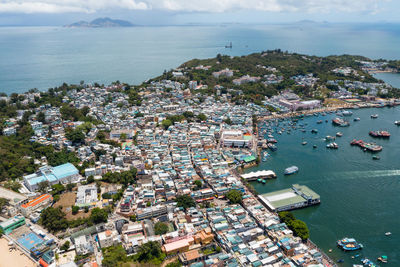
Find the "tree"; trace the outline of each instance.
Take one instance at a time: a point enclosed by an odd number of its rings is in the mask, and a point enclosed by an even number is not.
[[[0,214],[3,208],[4,207],[8,205],[9,204],[9,200],[4,198],[0,198]]]
[[[195,180],[194,183],[196,185],[197,189],[200,189],[202,186],[202,182],[199,180]]]
[[[79,211],[79,207],[77,206],[72,206],[72,214],[74,215],[78,213]]]
[[[120,138],[121,141],[125,141],[127,138],[127,134],[125,133],[121,133]]]
[[[201,121],[206,121],[207,120],[207,116],[205,114],[201,113],[197,115],[197,118]]]
[[[45,180],[43,182],[42,180],[39,184],[38,182],[38,191],[42,193],[47,193],[50,183],[49,185],[49,181]]]
[[[177,206],[180,207],[184,208],[186,210],[188,208],[197,206],[193,198],[188,195],[181,195],[176,197]]]
[[[41,215],[39,220],[39,224],[40,224],[47,229],[52,232],[56,232],[58,231],[65,230],[68,226],[68,221],[66,220],[65,215],[62,211],[61,208],[57,208],[49,207],[47,208],[41,212]]]
[[[45,123],[45,114],[43,112],[39,112],[37,115],[37,121],[44,123]]]
[[[182,265],[180,261],[179,260],[175,260],[177,261],[169,263],[164,267],[181,267]]]
[[[120,264],[128,261],[127,255],[125,249],[121,246],[123,245],[119,245],[117,246],[112,246],[107,248],[103,250],[103,255],[102,266],[107,267],[121,266],[120,265]]]
[[[168,225],[165,223],[161,222],[157,222],[154,227],[155,233],[157,235],[162,235],[167,233],[169,229]]]
[[[52,192],[51,192],[53,196],[61,193],[64,192],[66,188],[65,187],[65,186],[60,183],[59,184],[55,184],[51,186],[52,190]]]
[[[89,184],[94,182],[95,180],[94,181],[94,177],[95,176],[91,175],[87,178],[87,183]]]
[[[305,222],[302,221],[295,218],[295,217],[291,212],[287,212],[283,211],[285,212],[279,212],[278,215],[281,221],[283,222],[293,231],[294,235],[300,237],[303,241],[308,239],[309,237],[309,230]]]
[[[162,125],[166,131],[172,124],[172,121],[168,119],[166,119],[162,121]]]
[[[229,125],[232,125],[232,122],[230,118],[229,117],[223,121],[225,122],[225,123]]]
[[[62,251],[67,251],[70,247],[70,241],[67,240],[60,248]]]
[[[68,184],[67,185],[66,187],[67,191],[72,191],[76,184],[72,183]]]
[[[230,203],[234,204],[238,204],[242,202],[242,193],[240,191],[233,189],[229,191],[225,195],[228,200],[229,198]]]
[[[148,262],[158,258],[162,261],[165,257],[166,256],[162,254],[161,248],[159,243],[155,241],[151,241],[141,245],[138,250],[136,257],[139,262]]]
[[[99,208],[93,208],[91,212],[90,219],[94,224],[102,223],[103,222],[107,222],[108,214],[106,210]]]
[[[66,138],[72,142],[73,144],[82,143],[83,143],[85,139],[85,135],[83,133],[80,129],[76,129],[72,130],[71,129],[67,129],[65,134]]]
[[[134,214],[130,216],[130,220],[133,222],[136,222],[137,221],[137,217],[136,214]]]

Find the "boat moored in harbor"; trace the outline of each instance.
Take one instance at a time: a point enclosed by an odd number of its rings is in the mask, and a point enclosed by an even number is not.
[[[285,175],[289,175],[297,173],[299,169],[297,166],[293,166],[286,168],[284,172]]]
[[[380,138],[389,138],[391,136],[389,132],[387,131],[370,131],[369,134],[370,136]]]
[[[326,147],[332,149],[338,149],[338,144],[334,142],[327,144]]]
[[[378,152],[382,150],[383,149],[382,146],[373,143],[369,143],[362,141],[364,140],[358,140],[354,139],[350,144],[352,145],[356,145],[366,150],[373,152]]]
[[[358,250],[363,248],[363,246],[362,244],[357,242],[354,238],[346,238],[348,237],[341,239],[337,241],[337,243],[338,247],[339,247],[345,251],[351,251]]]
[[[378,114],[373,114],[372,113],[371,118],[374,119],[378,118]]]
[[[346,127],[350,125],[350,123],[349,122],[337,117],[338,118],[333,119],[332,122],[335,125],[342,127]]]

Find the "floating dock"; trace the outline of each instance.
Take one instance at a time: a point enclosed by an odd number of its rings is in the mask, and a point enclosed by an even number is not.
[[[260,178],[260,179],[271,178],[276,178],[276,173],[271,170],[263,170],[261,171],[252,172],[245,174],[244,174],[240,176],[247,181],[254,181]]]
[[[292,210],[306,207],[320,203],[320,196],[308,187],[303,185],[294,184],[291,188],[286,189],[264,194],[258,196],[261,201],[269,210],[278,212]]]

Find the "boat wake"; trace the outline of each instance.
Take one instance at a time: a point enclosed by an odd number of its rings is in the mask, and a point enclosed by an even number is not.
[[[376,170],[374,171],[353,171],[343,172],[329,173],[325,174],[323,179],[319,180],[312,180],[302,181],[302,183],[313,183],[323,181],[323,182],[327,182],[344,181],[349,180],[364,179],[382,177],[387,177],[400,176],[400,170]]]

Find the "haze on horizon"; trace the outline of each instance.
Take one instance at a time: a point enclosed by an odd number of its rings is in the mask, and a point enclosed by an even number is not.
[[[389,22],[400,22],[398,14],[400,10],[400,1],[392,0],[200,0],[88,0],[84,1],[76,0],[1,0],[0,5],[0,26],[8,25],[27,26],[44,25],[59,26],[82,20],[91,20],[98,17],[109,17],[127,20],[137,25],[176,25],[194,23],[204,24],[227,23],[282,23],[306,20],[336,22],[362,22],[366,23]]]

